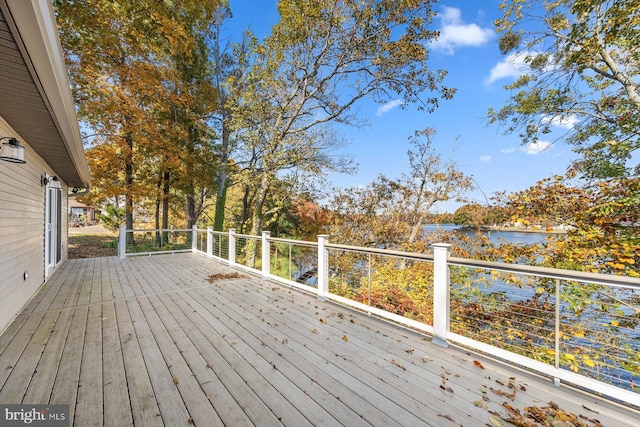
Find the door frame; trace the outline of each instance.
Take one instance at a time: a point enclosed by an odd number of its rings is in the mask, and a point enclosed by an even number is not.
[[[62,223],[63,219],[62,204],[62,187],[60,181],[49,176],[46,187],[45,200],[45,253],[44,263],[45,279],[49,276],[62,259]]]

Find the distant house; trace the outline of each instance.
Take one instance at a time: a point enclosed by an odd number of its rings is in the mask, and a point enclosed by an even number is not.
[[[90,177],[76,117],[52,6],[50,0],[0,0],[0,139],[0,274],[0,332],[4,330],[67,256],[67,240],[68,230],[66,217],[69,189],[81,194],[90,188]]]
[[[96,208],[92,206],[88,206],[76,200],[75,197],[70,197],[68,203],[68,215],[69,213],[68,219],[71,226],[76,223],[81,222],[85,224],[92,223],[96,222]]]

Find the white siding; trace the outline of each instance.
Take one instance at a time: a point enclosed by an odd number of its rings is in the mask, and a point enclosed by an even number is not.
[[[18,136],[21,145],[25,146],[25,156],[26,164],[17,164],[0,161],[0,332],[4,330],[45,281],[44,263],[45,199],[45,187],[41,185],[41,178],[44,174],[55,175],[54,171]],[[62,195],[62,260],[67,258],[67,188],[63,182]],[[16,135],[0,117],[0,136],[16,136]],[[24,278],[25,273],[29,276]]]

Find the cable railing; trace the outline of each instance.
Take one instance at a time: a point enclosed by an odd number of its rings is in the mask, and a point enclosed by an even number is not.
[[[431,335],[433,343],[445,346],[453,344],[484,353],[548,376],[557,384],[565,382],[635,406],[640,406],[640,280],[635,278],[449,257],[450,244],[435,244],[428,254],[334,244],[330,244],[326,235],[318,236],[317,243],[271,237],[269,231],[257,236],[198,229],[183,234],[184,244],[190,243],[192,251],[256,275],[315,294],[322,300],[329,300],[409,327]],[[125,251],[124,256],[134,255]]]
[[[198,243],[194,238],[194,232],[190,229],[128,229],[121,227],[118,244],[118,253],[121,258],[125,256],[133,256],[174,253],[187,252],[191,252],[194,245]]]

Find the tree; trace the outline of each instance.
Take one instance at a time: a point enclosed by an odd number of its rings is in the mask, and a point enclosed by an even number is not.
[[[255,40],[250,33],[245,33],[241,42],[234,45],[224,44],[221,32],[224,20],[231,17],[231,11],[226,5],[220,8],[218,21],[212,29],[211,44],[212,81],[218,94],[216,113],[213,118],[214,126],[219,136],[219,143],[216,148],[219,165],[215,179],[217,188],[213,226],[214,230],[220,231],[224,228],[226,204],[228,187],[232,184],[231,174],[239,169],[233,165],[232,157],[239,143],[235,135],[236,127],[241,125],[242,121],[235,119],[246,113],[244,105],[240,102],[242,95],[247,89],[248,72],[250,67],[251,49],[255,44]]]
[[[514,220],[526,216],[540,222],[547,220],[557,224],[567,224],[569,232],[564,236],[558,237],[540,254],[545,266],[612,274],[619,274],[640,277],[640,235],[638,228],[640,221],[640,214],[637,209],[640,201],[640,178],[616,179],[603,181],[581,188],[567,182],[562,177],[546,178],[526,190],[511,194],[507,208]]]
[[[170,171],[182,164],[181,156],[189,145],[189,138],[193,136],[204,91],[194,87],[203,81],[189,74],[198,67],[199,54],[204,44],[201,36],[216,6],[216,2],[200,2],[193,0],[178,2],[137,1],[129,0],[107,1],[55,0],[62,44],[65,50],[79,117],[101,137],[94,140],[95,148],[101,159],[113,160],[92,171],[98,189],[110,189],[102,198],[125,196],[126,228],[133,228],[133,215],[135,202],[147,197],[164,199],[166,223],[169,186],[173,181]],[[114,193],[119,184],[118,195]],[[193,170],[187,163],[186,169]]]
[[[578,171],[590,178],[607,178],[640,175],[640,166],[634,154],[640,147],[640,32],[637,24],[640,19],[640,0],[566,0],[539,2],[524,0],[504,0],[501,6],[504,16],[496,21],[497,30],[501,34],[499,45],[501,52],[512,62],[522,64],[522,74],[516,82],[505,87],[513,92],[507,105],[499,110],[489,110],[489,121],[504,123],[508,132],[520,130],[524,143],[536,142],[542,135],[549,133],[553,125],[573,125],[567,139],[583,157],[576,166]]]
[[[330,209],[333,215],[331,235],[348,244],[396,249],[425,250],[413,244],[422,239],[424,228],[430,218],[430,210],[439,202],[444,202],[458,196],[472,187],[472,180],[459,171],[454,162],[444,162],[431,146],[434,132],[431,128],[416,133],[410,138],[412,147],[407,153],[409,164],[408,171],[395,180],[381,176],[365,188],[354,188],[337,191],[330,204]]]
[[[294,0],[282,0],[277,4],[281,19],[263,43],[257,46],[250,89],[242,101],[251,107],[252,149],[259,148],[261,159],[254,202],[252,233],[258,233],[262,226],[262,210],[271,182],[281,169],[296,161],[298,167],[314,168],[319,171],[326,167],[340,168],[327,155],[326,123],[335,122],[350,125],[361,125],[362,121],[353,110],[354,103],[368,96],[379,102],[400,98],[403,107],[413,103],[428,111],[436,107],[440,98],[452,98],[454,90],[440,85],[446,72],[429,70],[427,44],[438,35],[428,27],[434,14],[431,1],[400,2],[389,0],[358,2],[347,0],[324,0],[309,2]],[[426,91],[433,95],[425,98]]]
[[[453,220],[456,225],[460,225],[474,227],[478,227],[486,224],[486,219],[487,213],[485,207],[479,204],[474,203],[464,205],[457,209],[454,215]]]

